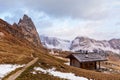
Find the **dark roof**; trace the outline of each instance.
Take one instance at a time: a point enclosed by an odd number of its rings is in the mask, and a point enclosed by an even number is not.
[[[86,53],[74,53],[66,57],[68,58],[72,57],[76,58],[79,62],[86,62],[99,61],[106,61],[108,60],[104,57],[98,54],[94,53],[84,54]]]

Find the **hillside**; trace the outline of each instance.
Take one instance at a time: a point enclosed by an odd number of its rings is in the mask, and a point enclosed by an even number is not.
[[[10,25],[10,24],[6,22],[1,19],[0,20],[0,63],[15,63],[13,62],[19,63],[23,63],[27,62],[32,59],[31,55],[32,53],[36,53],[35,48],[39,47],[41,49],[41,53],[43,49],[44,52],[45,50],[42,46],[40,42],[39,36],[38,38],[38,42],[37,43],[37,38],[34,37],[36,36],[34,36],[35,34],[32,34],[32,32],[30,34],[26,35],[24,31],[23,33],[23,31],[20,26],[19,27],[16,23],[12,25]],[[36,31],[37,34],[37,31],[36,30],[32,30],[35,31]],[[36,40],[32,40],[32,39],[36,39]],[[32,35],[33,37],[31,37]],[[36,46],[37,45],[39,46]]]
[[[52,75],[51,71],[52,72],[67,73],[72,73],[74,77],[76,76],[80,78],[82,77],[86,80],[88,79],[103,80],[119,80],[120,78],[120,76],[117,74],[107,74],[94,71],[86,70],[69,66],[63,63],[67,62],[66,61],[62,59],[60,59],[54,56],[52,56],[48,54],[48,50],[46,49],[42,46],[35,28],[35,26],[33,27],[33,24],[28,16],[27,15],[27,19],[25,18],[26,16],[24,16],[22,22],[21,21],[19,22],[24,23],[20,25],[20,23],[12,25],[11,25],[5,21],[4,22],[1,18],[0,21],[0,63],[3,64],[25,64],[31,61],[34,57],[38,57],[40,59],[34,65],[26,69],[16,80],[52,80],[66,80],[57,76]],[[31,24],[33,29],[28,29],[30,28]],[[26,20],[30,20],[30,22],[27,22]],[[48,71],[45,73],[46,69]],[[13,71],[11,74],[12,74],[15,72]],[[25,19],[25,22],[24,21]]]

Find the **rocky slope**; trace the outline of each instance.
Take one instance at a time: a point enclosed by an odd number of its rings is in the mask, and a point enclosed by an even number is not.
[[[28,16],[24,15],[23,19],[17,24],[15,23],[12,25],[1,19],[0,20],[0,63],[25,63],[32,59],[31,54],[35,53],[39,53],[36,51],[38,51],[37,49],[38,47],[41,51],[38,52],[41,53],[46,52],[46,50],[42,47],[39,36],[38,35],[34,25],[32,21]],[[29,32],[29,27],[33,27],[32,28]]]
[[[120,39],[113,39],[109,40],[109,42],[112,48],[115,49],[119,49],[120,51]]]
[[[48,48],[51,49],[56,49],[65,50],[69,50],[70,42],[69,40],[63,40],[58,38],[45,36],[44,35],[40,35],[41,41],[43,46]]]
[[[32,18],[29,18],[26,14],[25,16],[24,14],[23,19],[20,19],[18,24],[14,23],[15,24],[11,25],[1,19],[0,21],[0,25],[1,31],[5,32],[5,31],[11,35],[22,40],[26,39],[27,40],[31,43],[37,46],[40,46],[41,44],[39,36],[35,27],[31,19]]]
[[[45,36],[41,36],[41,40],[43,45],[48,48],[54,48],[59,49],[66,50],[66,49],[70,51],[75,51],[86,50],[92,52],[99,52],[110,51],[116,53],[120,53],[120,39],[112,39],[108,41],[106,40],[97,40],[85,37],[77,37],[73,40],[72,41],[72,42],[60,39],[53,37],[55,38],[51,37],[53,38]],[[67,44],[64,44],[65,43]],[[61,45],[63,46],[60,46]]]
[[[119,53],[120,51],[120,49],[118,48],[113,48],[115,47],[120,44],[115,44],[119,42],[119,40],[109,40],[111,41],[101,40],[103,41],[88,38],[86,37],[76,37],[72,42],[70,49],[71,50],[76,51],[83,50],[87,50],[91,52],[95,52],[106,51],[111,51],[115,53]]]
[[[29,18],[26,14],[25,16],[24,14],[23,19],[20,19],[18,25],[18,27],[20,27],[23,34],[24,34],[24,38],[36,45],[39,46],[41,44],[40,39],[34,24],[30,17]]]

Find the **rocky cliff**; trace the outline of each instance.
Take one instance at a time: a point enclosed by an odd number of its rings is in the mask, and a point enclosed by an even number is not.
[[[14,37],[19,39],[20,40],[24,41],[25,40],[29,42],[30,43],[34,44],[36,46],[41,46],[41,44],[40,39],[34,24],[31,19],[31,18],[26,15],[24,15],[22,20],[21,18],[18,23],[19,24],[15,23],[12,25],[1,19],[0,20],[0,30],[1,34],[3,34],[7,33],[7,35],[9,35],[10,37],[10,35],[14,36]],[[8,36],[6,38],[10,39],[8,37]]]
[[[24,38],[28,40],[28,41],[33,43],[33,44],[37,46],[41,45],[40,39],[38,33],[34,24],[30,17],[29,17],[26,15],[24,15],[22,20],[21,18],[18,23],[18,27],[20,27],[23,34],[24,34]]]

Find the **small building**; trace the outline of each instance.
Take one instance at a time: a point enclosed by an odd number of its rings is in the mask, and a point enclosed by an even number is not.
[[[72,66],[81,68],[86,69],[93,69],[91,70],[96,69],[100,69],[100,62],[105,61],[106,61],[108,60],[104,57],[98,54],[94,53],[73,53],[68,56],[66,57],[70,59],[70,65]]]

